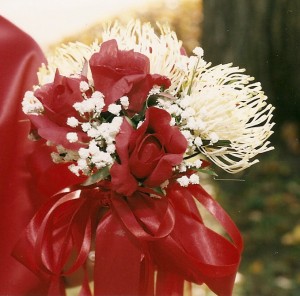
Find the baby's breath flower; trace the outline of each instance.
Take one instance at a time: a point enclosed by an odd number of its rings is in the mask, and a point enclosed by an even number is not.
[[[84,111],[84,108],[82,104],[83,103],[77,102],[73,104],[74,109],[80,113],[81,114],[82,114],[86,111]]]
[[[187,170],[187,166],[183,163],[182,162],[179,166],[179,172],[186,172]]]
[[[128,109],[129,105],[129,98],[126,96],[124,96],[120,98],[120,102],[122,106],[123,106],[125,110]]]
[[[177,182],[183,187],[187,187],[189,185],[190,181],[188,177],[187,176],[183,176],[179,178],[178,177]]]
[[[149,95],[152,95],[159,94],[161,90],[160,91],[160,86],[154,85],[151,90],[150,89]]]
[[[177,104],[174,104],[170,105],[170,106],[167,111],[171,114],[175,114],[173,115],[177,116],[181,115],[182,111],[182,110]]]
[[[71,126],[72,127],[77,127],[79,125],[79,121],[74,117],[69,117],[67,120],[67,125]]]
[[[92,138],[97,138],[101,136],[103,136],[103,134],[102,134],[100,129],[96,127],[93,127],[87,131],[87,135]]]
[[[219,139],[218,135],[214,132],[210,133],[208,137],[209,137],[211,145],[212,144],[214,144],[218,142],[219,140]]]
[[[201,47],[197,47],[195,48],[194,48],[193,52],[196,56],[201,57],[203,56],[204,52],[202,48]]]
[[[104,97],[103,93],[100,92],[100,91],[97,91],[93,92],[93,93],[91,97],[92,98],[98,100],[102,100]]]
[[[67,140],[71,143],[74,143],[78,141],[78,136],[76,132],[70,132],[66,134],[66,136]]]
[[[107,153],[111,154],[115,152],[116,150],[116,148],[114,144],[109,144],[106,148]]]
[[[170,122],[170,126],[175,126],[176,124],[176,119],[173,117],[172,117]]]
[[[193,166],[197,168],[201,168],[203,161],[199,159],[197,159],[193,164]]]
[[[88,132],[92,127],[90,123],[88,122],[84,122],[86,123],[82,123],[81,127],[84,132]]]
[[[85,100],[78,104],[82,105],[81,106],[81,110],[84,111],[81,113],[89,112],[93,112],[95,108],[95,99],[91,98],[89,98]]]
[[[80,91],[82,92],[86,92],[90,88],[88,83],[85,81],[81,81],[79,87],[80,87]]]
[[[85,159],[89,157],[89,149],[84,148],[80,148],[78,151],[78,153],[80,157],[80,158]]]
[[[193,136],[189,130],[183,130],[182,133],[186,139],[189,143],[190,144],[191,144],[193,140]]]
[[[99,151],[99,148],[96,141],[95,140],[91,140],[93,141],[90,141],[88,151],[89,149],[89,153],[92,155],[96,155]]]
[[[113,160],[110,154],[99,150],[98,152],[91,157],[91,162],[95,164],[98,169],[100,169],[109,165],[112,165],[113,161]]]
[[[199,147],[202,146],[203,142],[201,138],[200,137],[196,137],[194,141],[195,145]]]
[[[78,159],[77,164],[80,169],[80,170],[84,170],[88,169],[88,165],[86,159]]]
[[[189,182],[192,184],[200,184],[200,180],[198,175],[196,174],[192,174],[189,179]]]
[[[72,164],[68,166],[69,170],[73,173],[78,176],[80,175],[79,172],[80,170],[79,166],[74,165],[76,164]]]
[[[115,115],[119,115],[119,114],[121,110],[121,106],[117,104],[110,104],[108,107],[108,111],[113,114]]]
[[[41,102],[35,97],[33,92],[31,91],[27,91],[24,96],[22,103],[22,109],[25,114],[38,115],[39,115],[44,112],[44,108]]]

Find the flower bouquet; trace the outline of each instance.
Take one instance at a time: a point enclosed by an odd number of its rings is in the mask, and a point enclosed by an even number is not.
[[[16,258],[49,284],[49,295],[64,295],[64,278],[80,269],[82,274],[80,295],[92,295],[89,282],[93,281],[93,295],[183,295],[183,282],[205,284],[218,295],[231,295],[243,247],[242,238],[236,226],[223,209],[200,185],[202,174],[214,175],[211,162],[231,173],[238,172],[256,163],[255,155],[272,149],[266,140],[272,133],[272,106],[268,103],[259,83],[252,82],[253,78],[243,74],[244,70],[228,64],[213,67],[203,59],[203,50],[198,46],[189,58],[175,33],[166,26],[159,26],[159,35],[151,25],[134,21],[125,26],[116,23],[105,28],[101,42],[96,42],[90,46],[74,43],[61,47],[38,72],[39,84],[25,94],[22,106],[32,124],[30,138],[37,140],[35,153],[32,157],[32,169],[38,189],[48,198],[30,222],[14,250]],[[212,214],[228,235],[228,239],[207,227],[199,210],[199,205]],[[94,265],[92,277],[87,270],[87,260],[93,256]]]

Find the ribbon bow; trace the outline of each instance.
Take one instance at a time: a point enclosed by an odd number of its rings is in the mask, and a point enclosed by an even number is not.
[[[165,197],[153,198],[146,189],[141,188],[130,197],[122,196],[111,190],[109,182],[101,182],[96,186],[84,187],[76,184],[66,192],[61,192],[51,197],[39,210],[30,222],[14,250],[15,257],[49,284],[49,295],[65,295],[62,278],[83,267],[84,273],[80,295],[91,295],[86,268],[86,260],[94,242],[95,249],[94,282],[94,295],[182,295],[184,281],[200,284],[204,283],[218,295],[231,295],[235,277],[239,264],[243,244],[241,236],[235,224],[217,202],[199,185],[183,187],[176,183],[169,185]],[[231,238],[231,242],[205,226],[195,201],[197,201],[212,214]]]

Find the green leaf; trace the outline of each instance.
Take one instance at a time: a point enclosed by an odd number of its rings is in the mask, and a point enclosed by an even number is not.
[[[136,128],[136,123],[132,120],[135,118],[132,118],[132,119],[127,116],[124,116],[127,121],[132,127]]]
[[[159,187],[153,187],[155,188],[151,188],[160,195],[164,195],[164,194],[163,190]]]
[[[110,168],[106,167],[100,170],[99,170],[88,178],[82,185],[84,186],[88,186],[96,183],[107,178],[109,175],[109,169]]]
[[[230,146],[231,142],[230,140],[220,140],[213,144],[210,144],[210,140],[202,140],[203,144],[203,146],[219,147],[222,146],[222,147],[226,147]]]

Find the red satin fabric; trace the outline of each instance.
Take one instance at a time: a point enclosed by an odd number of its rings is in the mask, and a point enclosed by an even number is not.
[[[21,232],[32,217],[35,211],[42,202],[41,196],[35,191],[31,176],[27,168],[27,157],[32,152],[33,144],[27,138],[29,130],[29,122],[21,110],[21,101],[26,90],[31,88],[33,84],[37,82],[36,73],[41,63],[45,61],[44,57],[40,49],[31,38],[8,21],[0,16],[0,67],[1,71],[0,82],[0,193],[0,206],[1,210],[0,223],[0,295],[44,295],[45,287],[29,270],[14,259],[11,255],[12,250]]]
[[[182,295],[184,280],[200,284],[205,283],[218,295],[227,296],[231,295],[243,245],[242,239],[238,230],[230,218],[217,202],[198,185],[194,185],[184,188],[175,183],[170,186],[165,197],[158,199],[152,199],[142,191],[138,191],[132,196],[126,198],[112,191],[108,181],[99,187],[87,188],[76,186],[67,193],[60,193],[54,196],[41,207],[25,231],[14,252],[15,257],[34,272],[48,280],[51,285],[47,295],[64,295],[63,289],[62,276],[69,274],[84,264],[91,246],[92,235],[96,230],[95,245],[96,258],[94,273],[94,287],[95,295],[103,296],[110,295]],[[196,198],[220,223],[231,239],[232,243],[205,226],[195,203]],[[90,291],[85,289],[86,277],[82,284],[82,295],[91,296]],[[154,284],[154,270],[157,271],[156,288]],[[69,259],[71,254],[76,254],[71,263]],[[98,210],[103,207],[105,211],[104,215]],[[30,250],[25,257],[24,250]]]

